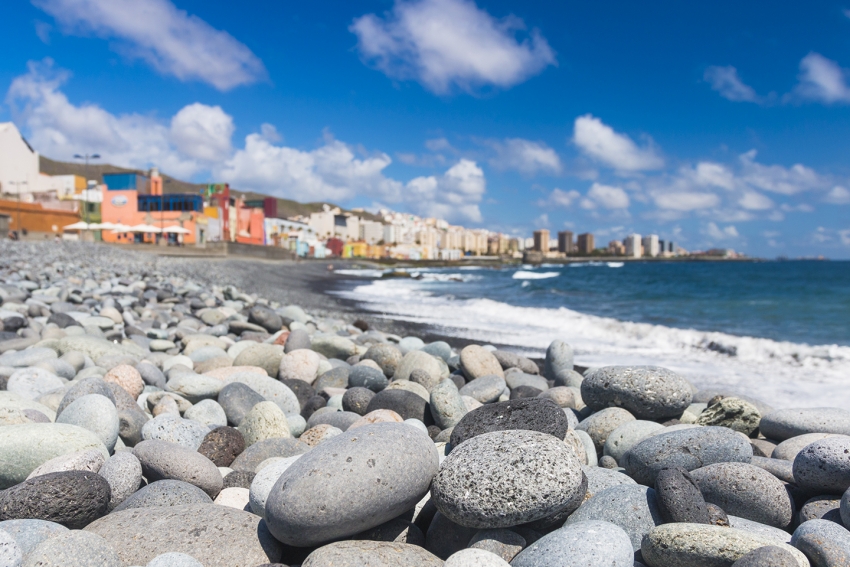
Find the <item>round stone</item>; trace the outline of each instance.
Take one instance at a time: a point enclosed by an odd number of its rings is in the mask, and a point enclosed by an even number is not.
[[[633,567],[633,548],[628,535],[619,526],[603,521],[584,521],[569,524],[546,535],[530,545],[511,561],[511,567]]]
[[[107,383],[111,382],[117,384],[135,399],[138,399],[139,395],[143,392],[145,385],[140,373],[133,366],[121,364],[108,371],[103,378]]]
[[[697,420],[696,424],[706,426],[710,425],[726,427],[750,436],[758,429],[761,418],[761,414],[756,406],[742,399],[733,397],[726,397],[702,411]]]
[[[662,468],[679,466],[689,471],[712,464],[727,462],[738,462],[749,463],[752,458],[752,447],[744,436],[727,428],[721,427],[707,426],[660,433],[644,440],[625,453],[620,463],[628,475],[641,484],[654,485],[658,473]]]
[[[454,448],[444,461],[432,485],[431,496],[436,506],[447,518],[460,525],[479,528],[494,528],[507,527],[542,519],[562,512],[573,502],[582,485],[582,471],[578,460],[562,441],[548,434],[525,430],[506,430],[479,435]]]
[[[398,365],[402,359],[402,352],[396,347],[389,344],[378,344],[370,347],[362,357],[363,360],[372,360],[378,364],[386,377],[392,378]]]
[[[639,419],[653,420],[679,417],[691,403],[693,394],[689,383],[679,375],[665,368],[650,366],[610,366],[594,370],[587,375],[581,385],[582,399],[587,406],[595,410],[600,410],[607,407],[623,407]]]
[[[304,349],[289,352],[282,357],[279,364],[278,373],[278,377],[282,380],[299,380],[311,385],[315,382],[318,374],[319,364],[321,359],[317,353],[311,350]]]
[[[101,377],[91,376],[93,377],[84,378],[71,383],[68,389],[65,393],[56,410],[57,414],[61,413],[70,403],[83,396],[91,394],[98,394],[106,397],[114,402],[114,395],[106,382]]]
[[[807,408],[803,409],[785,409],[773,411],[763,416],[759,425],[761,433],[767,438],[779,441],[783,441],[793,437],[810,433],[829,433],[845,435],[850,435],[850,411],[837,408]]]
[[[177,444],[192,450],[197,450],[209,430],[207,426],[198,422],[187,419],[182,419],[178,414],[164,413],[146,422],[142,428],[142,439],[147,440],[157,440]]]
[[[475,379],[465,384],[460,390],[461,396],[468,396],[483,404],[495,402],[504,391],[506,386],[506,381],[501,376],[493,375],[486,375]]]
[[[408,381],[421,385],[427,391],[429,392],[442,380],[442,376],[432,376],[427,372],[419,369],[415,369],[410,372]]]
[[[122,451],[115,454],[107,460],[97,473],[109,483],[111,495],[108,507],[109,512],[114,509],[138,490],[142,481],[142,471],[141,464],[134,454],[126,451]]]
[[[207,433],[197,451],[202,455],[206,457],[218,467],[227,467],[244,451],[246,446],[243,435],[237,429],[229,427],[219,427]]]
[[[27,556],[42,542],[54,536],[69,532],[68,528],[54,522],[35,519],[22,519],[20,520],[9,520],[0,522],[0,532],[5,532],[13,538],[20,550],[23,556]]]
[[[301,412],[301,407],[297,397],[289,388],[279,381],[268,376],[257,372],[237,372],[226,377],[224,381],[228,383],[236,382],[245,384],[259,394],[266,400],[276,402],[286,414],[297,414]]]
[[[244,350],[235,357],[233,362],[233,366],[253,366],[261,368],[271,377],[277,377],[284,356],[283,347],[276,345],[261,343],[257,343]]]
[[[416,394],[405,390],[393,389],[394,390],[387,389],[378,393],[371,399],[367,408],[367,413],[381,409],[391,410],[401,415],[403,419],[417,419],[428,425],[433,424],[433,419],[429,407],[429,403]]]
[[[393,375],[393,380],[409,380],[411,372],[415,370],[420,370],[427,373],[429,381],[440,381],[444,376],[443,368],[446,366],[434,356],[418,350],[414,350],[406,353],[397,366]]]
[[[42,396],[53,391],[64,387],[65,382],[50,371],[37,367],[21,368],[10,375],[6,384],[6,390],[29,400],[37,400]]]
[[[362,387],[355,387],[347,390],[343,396],[342,403],[342,410],[349,412],[353,412],[362,415],[366,415],[368,405],[375,394],[373,391]]]
[[[209,427],[222,427],[227,425],[227,418],[223,408],[214,399],[205,399],[195,404],[184,413],[184,418],[201,423]]]
[[[298,439],[311,447],[314,447],[321,443],[342,433],[341,429],[325,424],[320,424],[305,431]],[[358,422],[355,422],[349,429],[353,428]],[[380,411],[389,411],[387,410],[377,410]]]
[[[626,484],[618,486],[613,486],[593,495],[576,510],[567,520],[566,525],[587,521],[604,521],[617,525],[628,534],[632,546],[635,551],[640,548],[642,538],[655,526],[663,523],[656,501],[655,491],[651,488],[634,484]]]
[[[145,567],[204,567],[204,565],[191,556],[183,553],[175,552],[169,552],[158,556],[151,560]]]
[[[569,385],[570,374],[573,370],[574,362],[574,358],[573,349],[566,342],[559,340],[554,340],[547,349],[544,364],[544,376],[548,379],[553,380],[557,386],[565,386]]]
[[[353,388],[358,387],[366,388],[375,392],[379,392],[387,387],[389,382],[386,376],[379,370],[363,365],[357,365],[351,368],[348,378],[348,386]]]
[[[80,529],[107,513],[110,496],[110,487],[107,481],[96,473],[79,471],[68,471],[46,474],[23,482],[4,491],[0,497],[0,521],[18,519],[39,519],[57,523],[72,529]]]
[[[278,562],[281,557],[281,547],[268,532],[261,518],[251,513],[225,506],[215,506],[207,504],[191,504],[183,506],[140,508],[114,512],[88,526],[86,531],[100,535],[116,549],[123,565],[144,565],[162,553],[173,552],[188,554],[206,567],[232,567],[236,565],[252,566]]]
[[[614,486],[629,485],[636,485],[635,481],[623,473],[616,470],[605,469],[595,466],[581,466],[583,471],[588,480],[587,492],[585,496],[585,500],[601,492],[606,489]]]
[[[186,482],[175,480],[160,480],[147,485],[135,492],[115,508],[116,512],[130,509],[143,508],[180,506],[190,504],[210,504],[214,502],[207,493],[195,486]]]
[[[540,397],[551,399],[562,408],[576,408],[576,402],[573,390],[566,386],[560,386],[548,389],[540,394]]]
[[[99,438],[88,430],[75,425],[48,423],[32,423],[28,424],[7,425],[0,428],[0,489],[5,489],[24,481],[32,471],[49,460],[62,455],[93,449],[100,451],[106,459],[109,453]]]
[[[332,358],[344,360],[356,353],[356,346],[351,340],[341,336],[335,335],[316,335],[312,338],[311,345],[311,349],[316,352],[321,354],[330,359]]]
[[[441,567],[445,565],[440,559],[419,546],[405,543],[356,540],[358,541],[343,541],[325,545],[315,550],[305,559],[300,567],[358,567],[362,566],[377,567]]]
[[[436,425],[442,429],[453,427],[460,421],[467,412],[466,407],[456,386],[451,380],[446,379],[432,389],[430,396],[430,410]]]
[[[618,463],[622,457],[628,450],[653,434],[663,429],[663,426],[655,422],[640,420],[628,421],[619,426],[608,435],[603,447],[603,454],[611,457]]]
[[[271,491],[277,481],[284,472],[302,456],[297,454],[296,456],[280,459],[266,466],[257,472],[250,484],[249,497],[249,502],[251,511],[261,517],[265,516],[265,508],[266,502]]]
[[[505,374],[497,358],[488,350],[478,345],[468,345],[460,352],[460,364],[463,371],[468,380],[474,380],[483,376],[490,375],[495,375],[504,378]]]
[[[455,553],[448,558],[445,563],[445,567],[509,567],[509,563],[497,555],[485,550],[468,548]]]
[[[576,429],[587,433],[593,441],[595,449],[597,454],[601,454],[608,437],[612,433],[618,428],[627,423],[635,421],[635,417],[628,411],[624,409],[615,407],[611,407],[600,410],[594,413],[579,423]]]
[[[285,353],[289,353],[303,349],[310,349],[311,343],[311,339],[309,333],[303,329],[292,329],[285,343]]]
[[[774,459],[784,460],[793,462],[798,454],[807,446],[816,441],[836,436],[835,434],[821,433],[812,433],[793,437],[782,442],[777,445],[770,456]]]
[[[798,567],[797,559],[791,553],[784,549],[776,546],[766,546],[757,549],[744,555],[733,564],[732,567]]]
[[[678,467],[660,469],[655,482],[655,493],[659,511],[664,523],[679,522],[687,523],[710,524],[710,518],[708,508],[699,487],[691,476],[689,472]]]
[[[568,421],[562,410],[551,400],[540,398],[527,398],[485,405],[468,413],[455,425],[451,434],[451,445],[457,447],[464,442],[484,433],[507,430],[526,430],[543,432],[563,440],[568,429]]]
[[[645,562],[654,567],[694,567],[730,565],[748,553],[764,546],[778,546],[792,554],[797,562],[797,567],[808,567],[808,561],[802,553],[789,545],[778,544],[773,538],[727,527],[686,523],[671,523],[655,527],[642,542],[641,553]]]
[[[224,385],[222,381],[209,376],[188,372],[174,377],[168,380],[166,384],[166,390],[175,393],[179,395],[194,405],[204,400],[215,400]]]
[[[516,532],[505,529],[490,529],[486,530],[481,530],[469,541],[469,549],[479,549],[487,551],[496,555],[505,561],[510,562],[526,545],[526,540]]]
[[[14,538],[6,532],[0,529],[0,565],[7,567],[20,567],[23,559],[23,554],[22,550]]]
[[[280,330],[283,326],[282,318],[275,311],[268,307],[260,305],[255,305],[249,312],[249,322],[259,325],[264,328],[270,333],[274,333]]]
[[[275,403],[266,401],[256,404],[245,416],[238,428],[244,439],[246,447],[260,441],[267,439],[291,437],[288,422],[284,413]]]
[[[832,521],[843,525],[840,515],[840,499],[832,495],[824,495],[814,497],[808,500],[799,510],[797,520],[799,524],[816,519],[822,519]]]
[[[814,494],[843,494],[850,486],[850,437],[841,436],[822,439],[807,446],[796,456],[793,466],[793,473],[798,485],[803,489]]]
[[[253,473],[259,464],[267,459],[274,457],[288,457],[305,453],[311,450],[309,446],[298,440],[290,438],[276,438],[258,442],[247,448],[232,462],[230,466],[234,471],[248,472]]]
[[[813,566],[820,567],[834,567],[850,565],[850,532],[841,525],[825,520],[811,520],[800,525],[795,531],[791,539],[791,544],[812,559]]]
[[[215,464],[205,457],[195,451],[176,444],[158,440],[145,440],[134,447],[134,453],[141,463],[144,476],[150,481],[169,479],[185,481],[200,488],[213,498],[222,490],[222,478]]]
[[[102,452],[96,449],[89,449],[87,450],[68,454],[53,458],[38,467],[29,474],[26,480],[42,475],[55,472],[61,472],[73,470],[97,473],[105,462],[104,456]]]
[[[223,387],[218,396],[218,401],[224,410],[229,424],[238,426],[246,414],[257,404],[265,400],[265,398],[245,384],[239,383],[231,383]]]
[[[726,513],[782,529],[788,528],[793,520],[795,506],[783,483],[769,472],[750,464],[732,462],[728,463],[717,463],[693,470],[690,473],[700,490],[706,502],[720,506]]]
[[[71,531],[48,539],[39,544],[27,557],[25,567],[122,567],[122,563],[114,547],[98,535],[84,531]]]
[[[229,487],[222,490],[214,501],[214,504],[219,505],[232,507],[241,510],[249,511],[250,492],[249,489],[238,487]]]
[[[57,416],[56,423],[60,423],[79,426],[90,431],[96,435],[111,454],[117,441],[119,432],[119,419],[117,410],[110,399],[98,394],[89,394],[76,399],[70,404]]]
[[[428,436],[405,424],[379,423],[358,428],[335,437],[321,444],[302,457],[279,478],[266,503],[266,522],[277,539],[288,545],[308,546],[355,534],[381,524],[412,508],[426,493],[438,467],[438,453]],[[324,507],[315,506],[320,501]]]

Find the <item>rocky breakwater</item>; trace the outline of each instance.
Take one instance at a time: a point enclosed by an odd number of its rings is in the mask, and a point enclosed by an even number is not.
[[[270,567],[413,566],[617,567],[850,566],[850,412],[846,408],[774,409],[738,393],[698,390],[669,369],[654,367],[576,368],[569,344],[554,340],[540,363],[484,344],[457,349],[448,344],[393,335],[270,301],[224,284],[199,267],[95,247],[0,245],[0,566]]]

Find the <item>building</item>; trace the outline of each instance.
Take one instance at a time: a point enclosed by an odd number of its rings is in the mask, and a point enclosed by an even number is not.
[[[624,239],[625,256],[635,258],[640,258],[642,255],[642,247],[641,236],[638,234],[631,234]]]
[[[609,242],[608,247],[608,251],[610,255],[617,256],[625,256],[625,247],[623,243],[619,241],[615,240]]]
[[[675,243],[672,241],[667,242],[668,249],[666,250],[670,253],[676,253],[677,251]]]
[[[590,233],[584,233],[577,236],[577,249],[578,253],[584,255],[588,255],[592,254],[595,248],[594,236]]]
[[[549,252],[549,230],[545,229],[534,231],[533,236],[533,251],[543,252],[545,254]]]
[[[393,224],[387,224],[383,226],[383,240],[385,244],[389,245],[394,244],[400,242],[400,231],[398,226]]]
[[[652,234],[642,237],[642,244],[644,251],[644,255],[651,257],[655,257],[659,256],[660,252],[659,243],[659,239],[657,235]]]
[[[320,239],[327,239],[334,236],[335,220],[335,212],[326,206],[325,211],[312,213],[307,223],[313,230],[317,234]]]
[[[558,252],[563,254],[569,255],[575,252],[575,247],[573,239],[573,232],[569,231],[560,231],[558,234]]]
[[[359,226],[359,239],[370,245],[375,245],[384,240],[384,225],[380,222],[365,220],[361,220]]]
[[[38,191],[41,184],[39,162],[39,155],[26,141],[12,122],[0,123],[0,193],[8,199],[13,198],[17,200],[21,195]]]

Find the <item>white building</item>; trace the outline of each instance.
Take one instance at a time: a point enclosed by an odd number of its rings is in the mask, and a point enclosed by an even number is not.
[[[13,123],[0,123],[0,194],[15,195],[36,192],[40,191],[41,183],[39,165],[39,154],[29,146]]]
[[[651,257],[655,257],[659,256],[660,252],[659,239],[658,235],[651,234],[643,237],[642,240],[642,244],[644,251],[645,255]]]
[[[308,223],[307,223],[320,239],[326,239],[332,237],[334,234],[334,223],[335,215],[334,211],[326,209],[323,212],[311,213]]]
[[[370,245],[374,245],[384,239],[384,225],[380,222],[365,220],[361,220],[359,227],[359,239]]]
[[[334,218],[334,235],[346,242],[355,241],[360,240],[360,218],[353,215],[347,215],[337,214]]]
[[[399,227],[393,224],[387,224],[383,226],[383,237],[384,243],[388,245],[395,244],[401,241]]]
[[[638,258],[642,257],[642,248],[641,235],[637,234],[628,235],[624,241],[626,253],[625,252],[626,257]]]

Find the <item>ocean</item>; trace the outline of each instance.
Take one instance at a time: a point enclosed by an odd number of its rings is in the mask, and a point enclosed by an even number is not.
[[[418,278],[383,278],[379,270],[340,270],[355,281],[337,293],[378,316],[428,325],[435,333],[506,346],[523,354],[541,357],[550,341],[558,337],[574,346],[576,365],[591,366],[634,364],[666,366],[683,374],[700,388],[714,388],[756,396],[777,407],[850,406],[850,262],[818,261],[767,262],[674,262],[581,263],[493,268],[469,267],[411,270]]]

